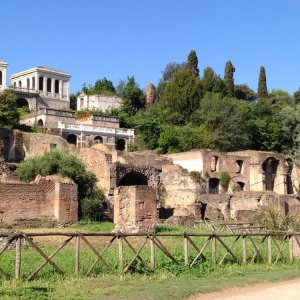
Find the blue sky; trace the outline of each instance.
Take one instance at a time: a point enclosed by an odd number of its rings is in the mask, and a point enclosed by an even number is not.
[[[145,88],[148,81],[157,84],[167,63],[185,61],[190,50],[194,49],[197,53],[201,76],[205,67],[210,66],[219,74],[223,76],[226,61],[231,60],[236,67],[235,83],[246,83],[256,91],[260,65],[266,67],[268,89],[283,89],[293,93],[300,87],[300,1],[294,0],[120,0],[0,0],[1,23],[0,36],[0,59],[7,61],[9,65],[8,75],[39,65],[46,66],[66,71],[72,74],[71,83],[71,92],[80,91],[83,83],[92,84],[98,79],[105,77],[113,81],[116,86],[121,79],[134,75],[141,88]]]

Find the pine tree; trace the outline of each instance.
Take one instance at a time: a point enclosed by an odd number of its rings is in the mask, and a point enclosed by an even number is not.
[[[226,91],[226,95],[230,97],[234,97],[234,77],[235,68],[231,62],[230,60],[228,61],[227,62],[225,67],[224,82]]]
[[[198,61],[197,55],[195,51],[196,50],[191,50],[188,56],[187,67],[192,70],[195,75],[198,76],[199,76]]]
[[[259,79],[258,84],[258,93],[257,91],[258,97],[259,99],[263,98],[267,98],[268,96],[267,86],[266,77],[265,69],[262,65],[262,67],[260,67]]]

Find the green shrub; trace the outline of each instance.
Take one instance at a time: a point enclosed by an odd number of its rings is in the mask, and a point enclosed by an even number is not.
[[[98,213],[102,210],[103,206],[104,196],[102,191],[98,189],[95,189],[89,196],[81,200],[81,209],[82,219],[85,220],[95,220],[97,216],[95,215]]]
[[[220,175],[220,184],[223,189],[226,190],[228,189],[230,180],[231,179],[229,174],[227,173],[229,172],[223,171],[225,172],[221,172]]]
[[[81,213],[81,202],[83,199],[91,197],[93,200],[100,193],[95,188],[95,183],[97,182],[97,178],[93,173],[86,171],[85,167],[82,161],[74,155],[57,149],[55,149],[42,155],[33,157],[26,160],[19,165],[15,173],[19,178],[20,180],[28,182],[33,181],[38,174],[44,176],[57,174],[72,179],[78,186],[78,192],[79,210]]]

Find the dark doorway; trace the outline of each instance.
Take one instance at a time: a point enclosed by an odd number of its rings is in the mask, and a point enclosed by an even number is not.
[[[55,80],[55,93],[57,93],[58,95],[59,91],[59,81],[57,80]]]
[[[44,86],[43,81],[44,78],[43,77],[39,77],[39,90],[42,91],[44,90]]]
[[[103,143],[103,138],[100,136],[96,136],[94,139],[95,142],[98,143]]]
[[[3,78],[2,71],[0,71],[0,85],[4,84],[1,82],[3,82]]]
[[[38,128],[39,127],[43,127],[44,125],[43,120],[41,119],[39,119],[37,123]]]
[[[262,166],[265,176],[264,182],[265,190],[268,191],[273,191],[274,189],[274,185],[277,169],[279,161],[272,157],[268,157],[264,162]]]
[[[51,80],[49,77],[47,80],[47,92],[51,92],[52,86],[51,88],[52,83],[51,85]]]
[[[293,163],[291,159],[287,159],[286,162],[288,166],[288,167],[285,178],[286,192],[288,194],[294,194],[294,191],[292,179],[291,177],[293,168]]]
[[[219,179],[217,178],[211,178],[209,181],[209,194],[219,194]]]
[[[116,148],[117,150],[121,150],[121,151],[125,150],[125,146],[126,144],[125,139],[118,139],[117,141]]]
[[[147,178],[144,174],[134,171],[130,171],[132,172],[127,173],[121,180],[118,186],[125,186],[142,185],[148,185],[148,181]]]
[[[70,145],[71,144],[77,145],[77,136],[74,134],[70,134],[69,136],[68,134],[67,141]]]
[[[237,191],[243,191],[244,189],[245,183],[241,182],[237,182]]]

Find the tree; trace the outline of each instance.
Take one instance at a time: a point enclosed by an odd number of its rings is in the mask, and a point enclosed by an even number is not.
[[[8,89],[5,89],[4,91],[0,93],[0,127],[4,127],[11,128],[19,122],[20,115],[19,115],[16,103],[16,97],[12,90]]]
[[[233,151],[252,148],[252,136],[254,121],[253,123],[250,105],[246,102],[240,101],[234,98],[222,97],[222,95],[208,92],[201,101],[201,107],[192,115],[191,120],[194,126],[200,126],[202,131],[202,147],[223,151]]]
[[[104,77],[103,79],[100,79],[95,82],[95,84],[88,87],[84,84],[82,88],[82,91],[87,94],[92,95],[92,94],[105,95],[116,95],[116,90],[112,82],[113,81],[111,81]]]
[[[200,100],[202,95],[202,87],[201,83],[200,78],[193,73],[190,69],[186,68],[180,70],[175,73],[171,81],[166,86],[163,94],[160,100],[162,110],[170,115],[174,113],[180,114],[185,120],[188,120],[192,112],[198,108],[200,104]]]
[[[187,67],[187,68],[191,69],[194,74],[194,75],[199,76],[198,61],[197,55],[195,51],[196,50],[191,50],[188,56]]]
[[[42,155],[32,157],[26,160],[19,165],[15,173],[19,178],[20,180],[28,182],[33,181],[38,174],[44,176],[58,174],[64,177],[67,177],[73,180],[78,186],[78,197],[80,208],[81,210],[81,203],[86,198],[94,199],[96,195],[102,195],[102,192],[97,189],[95,185],[97,178],[93,173],[86,171],[85,167],[81,160],[72,154],[55,149],[50,152],[47,152]]]
[[[239,85],[235,85],[235,89],[234,94],[235,98],[239,99],[240,100],[250,101],[254,101],[257,97],[256,93],[247,85],[245,84],[241,84]]]
[[[260,68],[260,69],[258,85],[258,92],[257,90],[258,98],[260,99],[267,98],[268,96],[267,86],[266,77],[265,69],[262,65]]]
[[[225,87],[226,93],[226,95],[230,97],[234,97],[234,76],[235,68],[231,62],[230,60],[228,61],[227,62],[225,67],[224,80]]]
[[[208,67],[204,69],[203,74],[202,83],[203,87],[203,91],[206,92],[224,93],[224,83],[220,76],[216,74],[212,68],[210,67]]]
[[[139,110],[145,106],[145,96],[143,92],[139,87],[135,80],[134,76],[130,77],[128,77],[126,82],[124,81],[120,81],[119,86],[118,84],[117,91],[118,95],[122,98],[122,110],[130,115],[135,115],[138,111]]]
[[[300,104],[300,88],[298,88],[298,90],[294,93],[293,97],[294,95],[294,100],[296,104]]]

